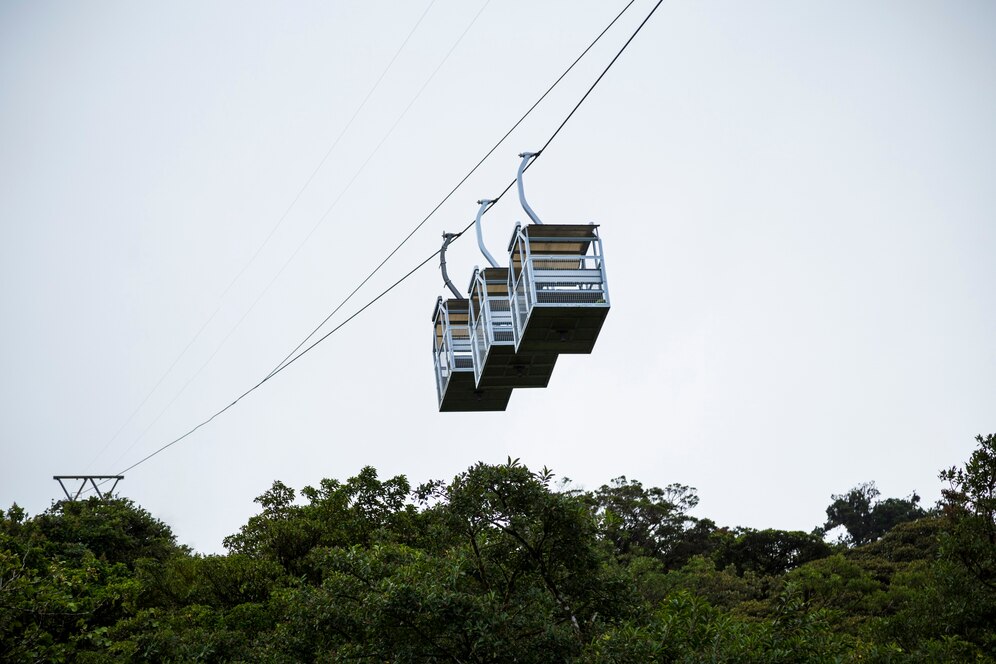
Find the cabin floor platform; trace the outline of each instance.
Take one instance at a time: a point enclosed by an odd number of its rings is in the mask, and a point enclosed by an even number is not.
[[[590,354],[593,348],[609,310],[609,306],[599,307],[546,307],[535,305],[526,323],[525,331],[518,347],[518,353],[535,353],[550,352],[562,354]]]
[[[480,389],[476,387],[474,373],[467,371],[459,371],[451,374],[439,406],[439,412],[462,412],[505,411],[511,395],[511,388],[495,388],[485,387]]]
[[[494,345],[490,347],[477,387],[510,388],[546,388],[553,373],[558,355],[555,353],[515,352],[512,345]]]

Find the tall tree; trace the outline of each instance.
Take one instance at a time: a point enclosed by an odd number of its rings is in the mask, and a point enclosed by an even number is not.
[[[832,554],[833,548],[817,535],[798,531],[787,531],[774,529],[758,530],[747,528],[741,528],[732,533],[724,533],[715,539],[719,540],[713,559],[721,570],[732,564],[740,574],[750,571],[760,575],[767,575],[771,576],[783,574],[807,562],[824,558]]]
[[[952,467],[940,473],[940,479],[948,483],[948,487],[942,490],[943,512],[948,522],[948,535],[944,540],[944,552],[960,561],[981,583],[992,590],[996,590],[996,433],[984,437],[980,435],[976,437],[978,447],[963,468]]]
[[[844,541],[852,547],[873,542],[900,523],[917,519],[926,515],[925,511],[919,507],[920,498],[915,492],[905,499],[890,498],[879,502],[880,492],[872,481],[858,485],[844,494],[831,496],[832,502],[826,509],[827,519],[822,529],[825,532],[842,525],[848,534]]]
[[[646,488],[639,481],[620,476],[588,495],[599,520],[599,529],[602,536],[612,543],[619,559],[626,560],[634,556],[645,555],[659,559],[669,568],[678,568],[694,555],[704,553],[708,546],[709,535],[716,527],[710,520],[699,522],[687,513],[699,503],[695,488],[680,484],[671,484],[663,488],[656,487]]]

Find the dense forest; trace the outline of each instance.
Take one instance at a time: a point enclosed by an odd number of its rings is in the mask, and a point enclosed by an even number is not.
[[[434,481],[413,489],[403,475],[383,480],[369,466],[345,482],[330,479],[297,492],[278,481],[257,499],[261,511],[224,542],[228,555],[199,555],[178,544],[169,527],[127,499],[62,501],[32,518],[15,504],[0,517],[0,660],[14,662],[200,661],[513,662],[996,662],[996,436],[982,437],[965,465],[940,471],[943,498],[936,506],[922,506],[918,495],[883,499],[872,482],[830,497],[824,522],[811,532],[724,527],[689,514],[699,501],[693,488],[676,483],[659,489],[621,476],[593,491],[575,490],[545,469],[535,473],[512,459],[504,465],[477,464],[448,482]]]

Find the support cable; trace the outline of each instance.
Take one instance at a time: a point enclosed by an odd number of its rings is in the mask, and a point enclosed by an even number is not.
[[[437,0],[430,1],[389,62],[341,130],[336,138],[267,235],[252,255],[219,296],[219,303],[216,308],[166,370],[148,393],[109,440],[102,447],[86,466],[88,470],[94,463],[120,435],[145,405],[221,310],[221,303],[235,285],[258,257],[288,216],[346,134],[399,57],[402,52]],[[159,415],[139,437],[139,441],[163,414]],[[216,350],[215,355],[228,339],[229,333]],[[167,409],[178,398],[179,394],[167,405]],[[187,389],[185,384],[180,393]],[[200,369],[193,377],[200,374]]]
[[[350,322],[360,314],[389,293],[440,254],[438,249],[335,327],[316,340],[299,353],[287,359],[265,377],[226,406],[195,426],[185,433],[169,442],[123,470],[118,475],[122,475],[151,459],[172,446],[188,437],[234,406],[247,396],[294,363]],[[536,160],[557,136],[603,78],[661,5],[663,0],[658,1],[598,77],[537,153]],[[513,179],[492,202],[488,209],[492,208],[517,182]],[[475,222],[471,221],[454,241],[464,234]]]
[[[630,7],[636,0],[630,0],[623,8],[582,52],[512,126],[436,205],[401,241],[296,347],[276,366],[271,374],[279,369],[302,347],[369,281],[454,194],[504,142],[597,43]]]
[[[524,171],[529,169],[559,134],[565,126],[603,78],[661,5],[664,0],[658,0],[654,6],[632,34],[581,98],[539,150],[535,154],[534,158],[525,166]],[[514,179],[490,204],[484,211],[485,214],[490,209],[518,182]],[[476,223],[472,221],[459,233],[458,237],[471,228]]]
[[[184,384],[160,412],[132,442],[126,449],[119,454],[114,462],[116,464],[130,452],[144,437],[186,390],[189,385],[204,371],[268,292],[291,263],[364,171],[369,163],[379,151],[456,49],[487,7],[491,0],[486,0],[440,62],[406,106],[389,129],[332,202],[276,273],[221,341],[210,356]],[[309,183],[321,166],[320,164],[309,179]],[[257,255],[269,239],[268,237],[257,251]],[[288,213],[294,204],[287,208]],[[255,254],[249,263],[256,258]],[[428,12],[428,6],[423,15]],[[414,27],[408,37],[414,32]],[[339,138],[345,133],[345,128]],[[332,151],[331,147],[326,156]],[[304,191],[303,187],[298,195]],[[270,235],[275,231],[276,226]]]
[[[347,324],[407,279],[439,254],[439,250],[437,250],[366,304],[295,357],[265,377],[255,385],[247,390],[226,406],[179,437],[161,447],[119,473],[122,475],[186,438],[234,406],[247,396],[295,362],[320,343]]]

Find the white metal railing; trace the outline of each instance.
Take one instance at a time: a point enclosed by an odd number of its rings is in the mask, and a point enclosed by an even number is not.
[[[509,290],[515,344],[518,349],[534,307],[567,308],[609,307],[609,296],[601,240],[594,226],[590,234],[580,237],[574,234],[566,234],[561,237],[545,232],[542,237],[530,238],[527,230],[517,225],[510,247]],[[542,252],[533,253],[533,245],[542,248]],[[578,247],[578,253],[570,253],[573,244]]]
[[[472,348],[472,355],[473,367],[475,378],[475,384],[479,383],[483,370],[489,348],[487,326],[483,312],[473,305],[471,308],[471,321],[470,340]]]
[[[608,301],[603,260],[599,255],[539,255],[533,254],[528,259],[530,279],[528,283],[533,294],[535,303],[548,306],[606,305]]]
[[[436,317],[433,323],[433,346],[434,366],[438,399],[441,403],[452,373],[462,371],[469,371],[473,369],[472,351],[468,326],[461,324],[456,324],[451,321],[448,308],[445,303],[440,303],[436,312]]]
[[[512,259],[517,254],[526,259],[517,261],[510,260],[509,279],[510,306],[512,315],[514,346],[518,348],[530,313],[535,302],[535,289],[528,286],[532,281],[532,267],[528,259],[529,251],[527,242],[517,226],[511,254]]]
[[[495,293],[490,292],[486,272],[479,270],[474,273],[473,289],[470,300],[470,336],[472,347],[476,383],[480,383],[492,345],[514,345],[514,334],[511,308],[507,291],[507,282],[499,283],[501,292]],[[490,285],[494,286],[496,282],[492,278]]]

